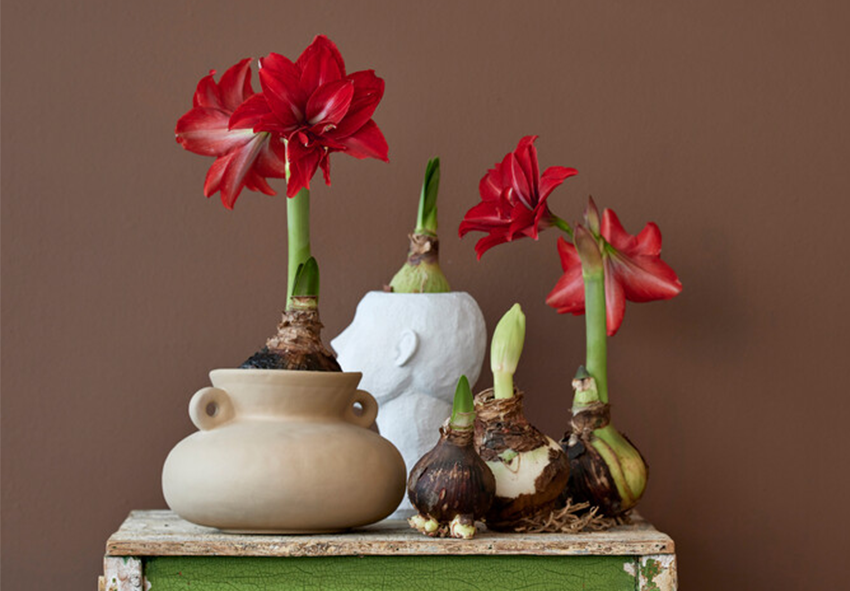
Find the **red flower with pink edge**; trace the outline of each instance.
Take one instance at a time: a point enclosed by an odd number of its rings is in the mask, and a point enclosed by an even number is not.
[[[334,43],[320,34],[294,63],[284,56],[274,53],[260,60],[260,81],[264,92],[253,96],[236,111],[231,119],[231,126],[250,127],[256,132],[269,132],[285,140],[290,175],[286,194],[291,197],[303,188],[309,189],[309,183],[319,166],[323,169],[325,183],[330,184],[330,153],[343,152],[360,159],[373,158],[388,161],[388,146],[382,133],[371,117],[383,95],[384,83],[371,69],[347,74],[343,59]]]
[[[658,226],[650,221],[636,237],[628,234],[613,211],[609,209],[604,210],[598,232],[594,227],[593,218],[599,219],[592,201],[588,209],[589,227],[595,236],[602,255],[604,270],[607,333],[611,337],[617,332],[624,318],[626,300],[640,302],[671,299],[681,292],[682,286],[675,272],[660,258],[661,246],[661,236]],[[547,304],[561,313],[583,314],[585,310],[585,297],[581,263],[575,246],[560,237],[557,245],[564,273],[546,299]]]
[[[540,176],[537,153],[534,143],[538,136],[526,136],[521,139],[516,149],[510,153],[480,180],[479,190],[482,201],[467,212],[459,228],[460,238],[472,231],[486,232],[487,236],[482,237],[474,246],[479,260],[489,248],[526,236],[536,240],[540,229],[548,227],[555,219],[545,202],[552,191],[569,177],[577,174],[576,169],[559,166],[548,167]]]
[[[214,70],[199,81],[193,99],[193,108],[178,120],[175,131],[177,142],[191,152],[217,158],[207,173],[203,192],[207,198],[220,191],[223,204],[231,210],[243,187],[270,195],[276,194],[266,182],[265,178],[285,178],[285,156],[282,143],[275,142],[269,133],[254,131],[250,124],[231,124],[231,116],[238,107],[255,94],[251,84],[250,57],[229,68],[217,84],[214,79]]]

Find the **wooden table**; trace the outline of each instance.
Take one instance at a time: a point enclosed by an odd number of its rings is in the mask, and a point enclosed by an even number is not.
[[[677,587],[674,541],[637,516],[633,524],[598,533],[576,534],[502,534],[482,532],[473,540],[431,539],[411,530],[405,522],[387,521],[346,533],[304,536],[286,535],[234,535],[188,523],[170,511],[132,511],[119,530],[107,540],[103,575],[98,582],[100,591],[198,591],[359,589],[486,590],[510,589],[608,591],[674,591]]]

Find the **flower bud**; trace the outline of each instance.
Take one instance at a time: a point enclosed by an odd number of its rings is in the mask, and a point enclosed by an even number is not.
[[[498,372],[515,374],[524,345],[526,326],[526,318],[518,302],[501,318],[494,332],[491,345],[491,368],[494,373]]]

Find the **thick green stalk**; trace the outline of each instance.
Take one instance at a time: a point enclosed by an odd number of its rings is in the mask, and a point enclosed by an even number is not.
[[[602,266],[588,270],[583,264],[583,276],[585,288],[586,326],[586,348],[587,352],[586,365],[587,371],[595,378],[600,400],[604,403],[608,403],[607,379],[607,329],[604,281],[604,272]]]
[[[310,196],[308,189],[302,189],[293,198],[287,198],[288,261],[287,304],[287,308],[291,307],[296,274],[300,264],[306,263],[311,256],[310,247],[310,226],[309,222],[310,208],[309,200]]]

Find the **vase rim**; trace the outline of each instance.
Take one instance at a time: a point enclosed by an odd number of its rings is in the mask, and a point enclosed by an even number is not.
[[[284,380],[288,382],[312,382],[318,379],[325,381],[337,381],[342,382],[353,381],[358,384],[362,376],[362,372],[340,372],[272,369],[261,369],[219,368],[209,371],[210,379],[220,378],[228,381],[235,379],[244,382],[252,382],[256,383],[273,382]]]

